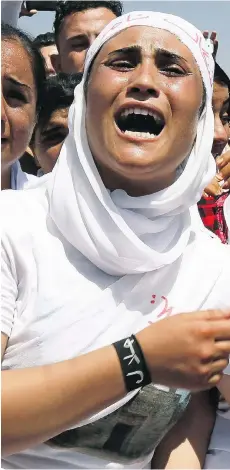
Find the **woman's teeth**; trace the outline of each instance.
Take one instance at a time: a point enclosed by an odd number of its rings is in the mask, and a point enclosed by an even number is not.
[[[152,134],[148,132],[139,132],[127,130],[126,131],[125,129],[124,134],[129,135],[132,137],[136,137],[144,139],[152,139],[157,136],[154,134]]]
[[[150,140],[155,138],[160,134],[164,127],[164,119],[155,111],[142,108],[138,107],[132,108],[127,108],[123,110],[116,120],[117,125],[122,132],[128,136],[137,138],[142,139]]]
[[[143,115],[147,116],[148,115],[154,117],[156,117],[156,113],[155,113],[152,111],[146,109],[140,108],[129,108],[122,111],[121,116],[121,117],[125,117],[131,114]]]

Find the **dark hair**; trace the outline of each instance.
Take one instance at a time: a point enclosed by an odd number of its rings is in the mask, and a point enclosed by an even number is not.
[[[64,18],[69,15],[73,13],[80,12],[91,9],[100,8],[106,8],[112,11],[116,17],[121,16],[123,11],[123,7],[121,1],[57,1],[56,13],[55,18],[53,26],[54,30],[56,44],[58,47],[58,38]]]
[[[29,36],[19,29],[7,24],[2,23],[1,28],[1,34],[2,40],[11,40],[18,41],[22,46],[27,53],[31,63],[35,83],[37,92],[37,99],[36,106],[38,112],[41,101],[41,93],[43,86],[43,84],[46,78],[45,63],[43,57],[34,45],[32,40]]]
[[[230,80],[229,78],[222,68],[216,63],[215,62],[214,78],[214,82],[224,86],[228,87],[229,91],[230,89]]]
[[[50,118],[53,112],[59,109],[65,108],[69,107],[72,103],[74,98],[74,89],[81,81],[83,73],[73,74],[67,74],[61,73],[55,76],[48,77],[44,83],[41,95],[41,104],[36,127],[35,130],[39,127],[39,128],[44,127]]]
[[[46,32],[48,33],[41,34],[36,37],[33,42],[34,46],[38,49],[42,49],[40,48],[45,47],[52,45],[55,45],[55,40],[54,33],[50,32]]]

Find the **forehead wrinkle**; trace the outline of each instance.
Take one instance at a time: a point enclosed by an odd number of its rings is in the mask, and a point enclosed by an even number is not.
[[[110,54],[109,53],[107,48],[111,46],[111,42],[113,48],[113,43],[118,41],[123,43],[128,40],[134,43],[129,46],[124,45],[124,47],[133,47],[139,48],[143,54],[144,49],[147,54],[155,55],[158,48],[159,49],[164,50],[176,55],[189,62],[177,49],[175,44],[175,46],[170,45],[166,47],[164,42],[169,40],[163,36],[165,32],[172,36],[183,46],[190,56],[189,60],[195,68],[199,70],[196,60],[189,48],[184,44],[178,36],[174,34],[169,31],[155,27],[147,26],[143,26],[143,28],[146,28],[144,34],[139,36],[138,40],[132,38],[126,39],[124,34],[128,31],[133,30],[133,28],[139,28],[135,25],[123,30],[114,35],[107,43],[103,44],[100,50],[97,54],[97,58],[106,47],[107,51],[106,54]],[[117,49],[122,49],[123,47],[118,45]],[[121,39],[121,35],[123,36]]]
[[[105,60],[106,57],[115,50],[108,51],[112,48],[114,49],[116,43],[118,50],[130,46],[126,44],[131,42],[131,47],[141,48],[146,42],[151,54],[151,49],[156,49],[156,47],[167,50],[171,53],[178,54],[178,49],[170,44],[167,48],[165,44],[170,42],[170,37],[165,37],[163,33],[167,33],[178,41],[179,44],[183,46],[189,55],[188,59],[182,56],[182,59],[187,61],[187,62],[192,68],[191,72],[195,74],[201,83],[203,91],[203,98],[205,98],[205,87],[200,69],[196,59],[189,47],[185,45],[181,39],[176,35],[167,30],[149,26],[140,26],[134,25],[130,27],[118,32],[101,46],[94,56],[88,69],[84,87],[85,91],[86,92],[92,70]],[[138,41],[135,37],[136,32],[128,38],[124,36],[127,31],[133,30],[133,28],[145,28],[145,34],[139,36]],[[152,37],[150,42],[150,36]],[[146,27],[148,31],[146,32]]]
[[[167,58],[178,59],[184,61],[188,63],[187,59],[171,50],[162,48],[157,48],[152,45],[152,52],[150,49],[150,53],[144,54],[146,56],[156,57],[162,55],[166,57]],[[141,46],[137,45],[130,45],[130,46],[119,49],[113,51],[108,54],[110,56],[115,55],[121,53],[137,52],[140,55],[142,55],[143,49]]]
[[[33,90],[35,83],[31,59],[28,53],[23,46],[21,42],[17,39],[2,40],[2,48],[1,52],[2,58],[2,76],[11,77],[17,81],[21,82],[21,86],[25,86],[29,89]]]

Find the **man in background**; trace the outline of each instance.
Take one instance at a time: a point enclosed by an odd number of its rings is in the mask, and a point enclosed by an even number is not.
[[[54,60],[54,56],[58,55],[57,47],[56,47],[54,34],[50,32],[46,32],[48,33],[38,35],[33,42],[36,47],[40,52],[42,54],[46,64],[46,68],[47,76],[54,75],[56,74],[53,64]]]
[[[214,81],[212,101],[212,105],[214,117],[214,135],[212,151],[213,156],[216,162],[217,173],[210,183],[205,189],[202,197],[198,204],[198,209],[204,225],[221,239],[222,243],[228,243],[229,235],[227,224],[225,219],[224,210],[225,203],[230,193],[230,151],[227,146],[229,137],[229,123],[230,119],[229,114],[230,92],[230,79],[216,62],[215,66]]]
[[[114,19],[122,14],[122,3],[118,1],[68,1],[64,2],[58,2],[54,24],[55,40],[58,51],[58,55],[55,59],[55,72],[74,73],[82,72],[87,51],[89,47],[105,26]]]

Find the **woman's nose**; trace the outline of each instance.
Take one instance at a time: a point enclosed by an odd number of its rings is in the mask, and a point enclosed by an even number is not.
[[[135,76],[131,82],[129,87],[129,91],[131,92],[158,97],[160,93],[158,78],[158,72],[151,59],[150,63],[141,64],[136,70]]]

